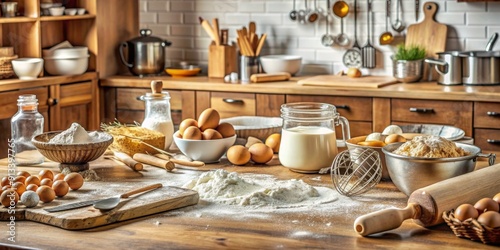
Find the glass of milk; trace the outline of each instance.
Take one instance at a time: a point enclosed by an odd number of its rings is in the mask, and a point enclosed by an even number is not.
[[[145,118],[141,125],[143,127],[160,132],[165,135],[165,151],[169,148],[173,140],[173,136],[174,130],[173,123],[171,118],[170,101],[170,97],[169,92],[163,91],[160,93],[147,93],[143,96],[141,96],[141,100],[145,101]]]
[[[341,126],[342,130],[342,140],[344,141],[350,138],[350,130],[348,120],[344,117],[340,116],[335,106],[327,103],[303,102],[297,103],[290,103],[281,105],[281,116],[283,119],[283,123],[279,156],[281,164],[293,171],[307,173],[316,173],[321,169],[330,166],[338,152],[335,126]]]

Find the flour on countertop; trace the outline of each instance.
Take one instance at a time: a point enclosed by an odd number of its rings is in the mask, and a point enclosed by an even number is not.
[[[201,199],[208,201],[222,204],[259,207],[263,207],[267,206],[277,208],[287,208],[301,206],[307,206],[332,202],[337,199],[332,190],[327,188],[329,192],[321,192],[316,188],[300,180],[293,179],[284,181],[278,180],[274,178],[253,178],[249,176],[243,177],[234,172],[218,169],[218,170],[207,172],[185,184],[183,187],[198,191]]]
[[[55,136],[51,139],[50,139],[48,143],[57,144],[77,144],[95,142],[103,141],[108,138],[107,134],[101,133],[96,132],[96,131],[88,133],[80,124],[76,123],[72,123],[72,125],[67,130],[63,131]]]

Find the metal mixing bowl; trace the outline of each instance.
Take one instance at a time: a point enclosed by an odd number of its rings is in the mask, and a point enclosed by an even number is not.
[[[391,179],[397,188],[408,196],[414,191],[418,189],[446,179],[468,173],[474,170],[477,157],[489,158],[489,165],[493,165],[495,160],[495,154],[482,154],[481,149],[476,146],[462,143],[455,144],[471,154],[462,157],[446,158],[436,158],[410,157],[391,153],[403,143],[393,143],[382,148],[382,151],[385,155],[386,165]]]

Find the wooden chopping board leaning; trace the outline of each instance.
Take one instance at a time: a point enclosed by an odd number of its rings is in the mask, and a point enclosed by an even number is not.
[[[418,45],[424,47],[426,50],[426,58],[438,58],[436,53],[445,51],[447,32],[447,25],[438,23],[433,19],[438,9],[437,3],[433,2],[426,2],[423,6],[424,18],[422,22],[410,25],[407,30],[405,45],[407,47],[413,45]],[[424,62],[423,79],[428,80],[433,80],[437,79],[437,72],[431,70],[431,66]],[[428,79],[430,75],[432,73],[432,79]]]

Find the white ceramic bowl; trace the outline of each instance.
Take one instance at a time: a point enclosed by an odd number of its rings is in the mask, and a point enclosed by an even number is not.
[[[88,55],[88,47],[82,46],[75,46],[73,47],[65,47],[54,49],[46,49],[42,50],[42,53],[44,57],[63,58],[67,58],[84,57]]]
[[[65,15],[76,15],[77,13],[77,9],[75,8],[67,8],[69,9],[65,9],[64,12]]]
[[[233,126],[238,137],[247,139],[250,135],[261,140],[265,140],[268,136],[274,133],[281,133],[282,125],[282,118],[278,117],[247,116],[238,116],[236,117],[224,118],[220,120],[221,123],[224,122],[230,123]]]
[[[293,75],[299,72],[301,68],[302,58],[301,56],[291,55],[270,55],[266,56],[260,56],[260,60],[263,70],[267,73],[287,72]]]
[[[59,6],[61,7],[51,7],[49,8],[49,12],[51,16],[60,16],[64,14],[65,7],[63,6]]]
[[[16,75],[22,80],[29,80],[36,79],[41,72],[43,68],[44,60],[41,58],[19,58],[11,61],[13,69]]]
[[[200,161],[208,163],[218,162],[221,157],[225,154],[228,148],[234,145],[237,136],[235,135],[231,137],[221,139],[213,140],[191,140],[179,138],[178,135],[178,131],[173,134],[174,141],[179,150],[188,157],[194,160]]]
[[[51,75],[79,75],[85,73],[88,67],[88,63],[89,55],[82,57],[66,58],[44,57],[45,63],[45,70]]]
[[[86,13],[86,9],[84,8],[77,8],[77,14],[80,15],[84,15]]]

